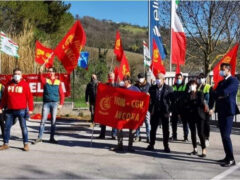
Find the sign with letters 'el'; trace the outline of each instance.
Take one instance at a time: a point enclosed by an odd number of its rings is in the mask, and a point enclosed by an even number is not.
[[[137,129],[143,122],[145,118],[148,109],[149,103],[149,96],[145,93],[140,92],[136,92],[129,90],[120,88],[112,87],[108,85],[102,84],[101,83],[98,85],[97,94],[95,108],[94,122],[113,127],[119,129]]]
[[[33,95],[34,96],[42,96],[43,94],[43,86],[40,80],[40,78],[39,74],[29,74],[27,75],[23,75],[23,79],[25,79],[29,84],[31,92]],[[70,75],[68,74],[62,73],[60,74],[56,73],[56,77],[61,81],[61,85],[66,98],[67,97],[70,96],[71,92],[70,79]],[[1,83],[5,86],[8,82],[9,81],[12,79],[12,75],[0,75],[0,83]],[[44,74],[45,78],[47,75],[48,74]]]

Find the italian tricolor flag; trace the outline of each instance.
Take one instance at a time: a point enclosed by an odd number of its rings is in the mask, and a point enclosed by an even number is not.
[[[171,15],[171,58],[172,64],[174,64],[181,65],[185,63],[186,45],[186,37],[183,28],[182,24],[178,16],[176,11],[179,3],[179,0],[172,0]]]

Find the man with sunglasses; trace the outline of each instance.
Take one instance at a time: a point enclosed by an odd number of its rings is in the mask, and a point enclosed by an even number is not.
[[[49,67],[47,70],[48,74],[46,79],[42,74],[43,70],[44,66],[45,68],[45,63],[40,69],[40,78],[44,88],[43,97],[42,120],[41,118],[41,120],[38,137],[33,144],[37,143],[42,142],[42,137],[44,132],[45,126],[46,121],[50,112],[51,116],[51,127],[50,142],[55,144],[58,142],[54,139],[56,124],[56,117],[58,109],[61,109],[63,105],[64,101],[64,95],[63,90],[61,84],[61,80],[57,79],[55,75],[56,71],[54,67]]]

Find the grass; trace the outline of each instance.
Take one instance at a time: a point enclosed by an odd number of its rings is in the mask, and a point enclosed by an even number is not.
[[[142,28],[128,25],[122,25],[121,24],[120,29],[128,31],[136,34],[139,33],[146,33],[147,29],[146,28]]]

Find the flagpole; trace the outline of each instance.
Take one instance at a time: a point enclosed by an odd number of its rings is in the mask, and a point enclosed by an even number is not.
[[[176,0],[171,0],[171,20],[170,23],[171,21],[170,28],[170,35],[171,33],[170,40],[170,48],[171,46],[170,51],[170,72],[172,72],[172,30],[173,16],[173,12],[172,14],[173,10],[172,8],[174,7],[172,7],[174,2],[172,2]]]

